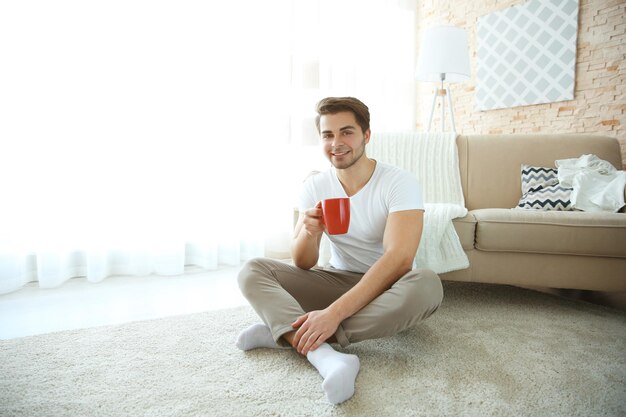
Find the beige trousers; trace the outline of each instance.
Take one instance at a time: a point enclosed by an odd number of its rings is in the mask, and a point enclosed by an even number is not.
[[[305,270],[276,260],[257,258],[246,263],[239,274],[238,281],[243,294],[263,321],[271,330],[274,340],[280,345],[289,346],[280,336],[294,330],[290,324],[306,312],[323,309],[327,307],[358,283],[363,274],[338,270],[331,268],[316,268]],[[390,336],[402,331],[427,318],[437,310],[443,299],[443,289],[438,275],[428,269],[417,269],[409,272],[400,278],[394,285],[352,316],[344,320],[335,333],[336,340],[343,347],[359,341]]]

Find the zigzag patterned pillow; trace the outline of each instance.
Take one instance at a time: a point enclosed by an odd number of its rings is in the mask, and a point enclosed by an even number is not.
[[[528,165],[521,165],[521,179],[522,197],[519,202],[517,207],[527,209],[574,211],[570,199],[572,189],[561,186],[558,181],[558,171],[554,168],[536,167]]]
[[[529,192],[540,190],[546,187],[558,184],[558,170],[554,168],[536,167],[528,165],[521,165],[521,183],[522,195],[523,195]]]

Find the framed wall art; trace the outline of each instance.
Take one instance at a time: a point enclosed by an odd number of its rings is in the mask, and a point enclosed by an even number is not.
[[[477,68],[476,105],[478,110],[487,110],[570,100],[574,98],[577,30],[579,4],[578,0],[529,0],[528,2],[482,16],[478,21],[476,37],[477,41]]]

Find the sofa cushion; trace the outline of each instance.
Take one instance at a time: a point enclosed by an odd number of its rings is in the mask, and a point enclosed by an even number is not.
[[[476,219],[476,249],[487,251],[518,252],[550,254],[582,255],[626,258],[626,215],[619,213],[591,213],[575,211],[565,212],[508,209],[478,209],[470,212]]]
[[[467,252],[474,249],[476,224],[476,220],[474,216],[469,212],[467,215],[461,218],[453,219],[453,224],[454,226],[462,246],[463,250]]]

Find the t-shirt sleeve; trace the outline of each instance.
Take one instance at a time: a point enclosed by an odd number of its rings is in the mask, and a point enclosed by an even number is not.
[[[317,204],[314,193],[314,186],[312,177],[308,177],[303,184],[300,191],[298,202],[298,211],[302,212],[313,207]]]
[[[390,188],[389,213],[400,211],[417,209],[422,210],[424,209],[421,187],[417,179],[411,174],[407,172],[399,171]]]

